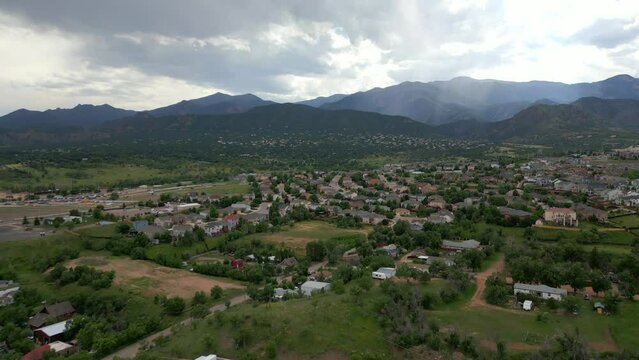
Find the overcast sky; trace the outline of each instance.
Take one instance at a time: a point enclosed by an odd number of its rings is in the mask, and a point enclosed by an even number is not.
[[[135,110],[148,109],[221,91],[232,94],[253,93],[263,98],[279,101],[294,101],[338,93],[349,93],[406,81],[446,80],[456,76],[522,81],[535,79],[568,82],[587,82],[600,80],[621,73],[639,76],[639,0],[586,1],[578,0],[519,1],[459,0],[436,1],[340,0],[287,1],[269,0],[242,1],[182,0],[0,0],[0,115],[19,108],[39,109],[74,106],[79,103],[108,104]]]

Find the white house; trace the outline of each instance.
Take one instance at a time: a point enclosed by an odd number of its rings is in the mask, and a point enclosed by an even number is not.
[[[303,294],[307,296],[311,296],[313,293],[318,292],[326,291],[330,290],[330,283],[314,281],[307,281],[301,285],[301,290]]]
[[[396,268],[382,267],[372,273],[372,277],[375,279],[385,280],[394,277],[396,273]]]
[[[516,283],[514,286],[514,295],[520,293],[533,295],[545,299],[549,299],[562,300],[567,294],[567,290],[559,288],[555,288],[545,285],[536,285],[530,284]]]

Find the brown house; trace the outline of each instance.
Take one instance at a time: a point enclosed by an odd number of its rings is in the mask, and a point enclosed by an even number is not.
[[[58,303],[49,305],[45,305],[41,311],[30,319],[29,319],[28,323],[31,329],[37,329],[41,327],[46,323],[48,319],[52,319],[54,321],[60,321],[70,319],[75,314],[75,310],[69,301],[65,301]]]

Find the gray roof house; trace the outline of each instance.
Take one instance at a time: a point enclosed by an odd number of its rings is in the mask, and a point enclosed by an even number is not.
[[[466,250],[475,249],[479,248],[480,242],[476,240],[471,239],[463,241],[460,242],[447,240],[443,240],[441,248],[445,250],[458,251]]]
[[[311,296],[313,293],[317,292],[321,292],[330,290],[330,283],[314,281],[307,281],[301,285],[301,289],[302,293],[306,296]]]
[[[536,296],[540,297],[544,299],[548,299],[552,298],[558,300],[560,300],[567,295],[567,290],[559,288],[554,288],[543,284],[539,285],[531,284],[519,283],[514,284],[514,294],[522,293]]]

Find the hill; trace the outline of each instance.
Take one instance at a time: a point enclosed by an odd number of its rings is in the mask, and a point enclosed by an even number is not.
[[[322,105],[325,109],[353,109],[363,111],[372,111],[385,114],[406,116],[418,121],[436,125],[461,121],[475,120],[492,122],[510,118],[520,111],[539,101],[555,103],[569,103],[583,97],[596,97],[606,99],[639,99],[639,80],[627,75],[619,75],[602,81],[590,83],[567,84],[556,82],[539,81],[519,82],[492,80],[478,80],[467,77],[460,77],[447,81],[438,81],[426,83],[416,82],[406,82],[385,88],[378,88],[353,94],[335,102]]]
[[[322,105],[332,103],[340,100],[344,98],[349,95],[343,94],[336,94],[332,95],[323,97],[319,97],[312,99],[299,102],[297,104],[305,105],[315,107],[321,107]]]
[[[273,104],[273,102],[264,100],[252,94],[239,95],[235,96],[221,93],[216,93],[212,95],[196,99],[188,100],[184,100],[178,103],[148,111],[152,115],[157,117],[162,116],[193,114],[228,114],[244,112],[258,106]]]
[[[243,113],[219,115],[204,115],[196,114],[160,117],[140,116],[116,120],[104,124],[99,130],[112,136],[127,137],[177,138],[186,136],[199,138],[211,136],[215,137],[250,136],[283,136],[287,134],[302,134],[308,136],[332,134],[350,135],[371,134],[403,134],[415,136],[426,136],[433,133],[433,128],[404,117],[392,116],[348,110],[330,111],[297,104],[275,104],[255,108]]]
[[[105,104],[100,106],[92,105],[78,105],[71,109],[54,109],[43,111],[33,111],[24,109],[20,109],[4,116],[0,117],[0,129],[19,129],[23,130],[33,128],[45,128],[49,129],[58,128],[78,127],[82,128],[95,126],[103,123],[107,121],[130,116],[134,114],[134,111],[121,109]]]

